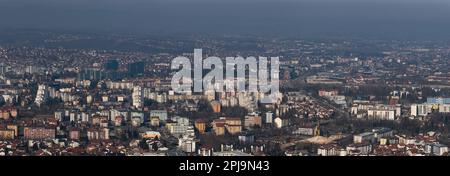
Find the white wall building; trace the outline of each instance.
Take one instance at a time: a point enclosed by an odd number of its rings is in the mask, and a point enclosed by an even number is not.
[[[166,110],[151,110],[150,113],[150,118],[153,117],[160,117],[158,118],[162,121],[166,121],[168,118],[168,114]]]
[[[132,98],[132,105],[136,108],[141,108],[143,107],[144,99],[144,92],[142,88],[143,87],[138,86],[134,86],[136,87],[133,87]]]
[[[39,106],[46,102],[46,101],[48,97],[48,93],[47,86],[45,85],[38,85],[38,88],[36,96],[35,103]]]
[[[196,143],[194,138],[190,137],[182,137],[184,138],[179,138],[179,148],[183,151],[189,153],[197,152],[196,151]]]
[[[432,112],[433,105],[431,104],[412,104],[411,107],[411,115],[414,116],[425,116]]]
[[[370,109],[367,111],[368,117],[369,119],[373,119],[388,120],[395,120],[396,115],[396,111],[391,109],[392,110],[386,109]]]
[[[266,112],[265,115],[265,123],[269,123],[269,124],[273,123],[273,113],[271,112]]]

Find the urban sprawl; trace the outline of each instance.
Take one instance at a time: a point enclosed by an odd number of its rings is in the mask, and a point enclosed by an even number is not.
[[[88,155],[117,156],[379,156],[436,156],[448,155],[450,137],[450,44],[441,42],[346,40],[310,40],[232,36],[212,37],[192,36],[179,39],[110,35],[65,34],[43,33],[37,40],[11,44],[0,43],[0,156],[24,156],[28,155],[49,156]],[[216,92],[212,91],[177,93],[171,89],[171,80],[176,70],[172,70],[170,65],[173,58],[183,56],[193,59],[193,48],[202,48],[205,56],[243,56],[280,56],[280,91],[274,103],[262,103],[258,101],[264,95],[254,92]],[[93,41],[106,41],[116,47],[100,48],[92,46]],[[74,46],[83,42],[90,43],[91,48]]]

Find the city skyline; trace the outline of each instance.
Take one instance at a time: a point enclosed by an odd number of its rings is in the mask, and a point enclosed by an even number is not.
[[[182,173],[198,170],[216,174],[218,170],[229,172],[251,171],[272,172],[278,163],[272,161],[270,156],[449,156],[450,136],[450,32],[450,3],[445,1],[405,0],[388,1],[316,0],[248,0],[244,1],[206,0],[183,1],[179,0],[90,0],[0,0],[0,156],[178,156],[181,160],[171,164]],[[229,161],[230,169],[220,168],[219,159],[212,162],[196,162],[198,157],[186,159],[179,156],[229,156],[239,157],[258,156],[256,160]]]

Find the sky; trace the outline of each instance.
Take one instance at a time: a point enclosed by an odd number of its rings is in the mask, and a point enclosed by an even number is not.
[[[450,1],[445,0],[286,0],[0,0],[0,29],[17,29],[26,28],[56,30],[65,30],[85,32],[111,32],[116,33],[181,35],[190,34],[231,35],[245,35],[249,34],[265,36],[311,38],[359,38],[382,39],[422,39],[426,40],[443,39],[450,39]]]

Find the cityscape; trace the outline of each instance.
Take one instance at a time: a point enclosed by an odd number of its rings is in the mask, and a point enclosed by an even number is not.
[[[449,40],[379,39],[356,37],[332,37],[310,38],[246,34],[160,34],[144,35],[129,33],[86,32],[39,29],[0,29],[0,156],[448,156],[450,143],[450,44]],[[279,78],[279,90],[276,94],[276,101],[270,103],[258,101],[265,95],[253,92],[207,90],[202,92],[175,92],[172,86],[172,79],[177,70],[172,68],[172,60],[179,56],[194,59],[194,49],[202,49],[203,57],[216,56],[222,60],[228,57],[279,57],[279,73],[273,77]],[[211,69],[200,72],[204,77]]]

